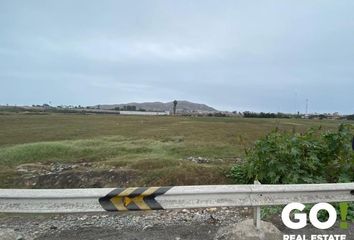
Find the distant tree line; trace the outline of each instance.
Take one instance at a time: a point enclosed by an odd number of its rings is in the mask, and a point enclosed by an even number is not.
[[[247,118],[288,118],[301,117],[297,114],[293,114],[280,113],[271,113],[259,112],[261,113],[246,111],[244,113],[243,111],[243,116]]]
[[[248,118],[301,118],[305,116],[305,115],[298,113],[299,114],[295,114],[279,113],[281,112],[275,113],[269,113],[261,112],[259,113],[257,112],[246,111],[242,113],[243,117]],[[307,118],[312,119],[333,119],[333,116],[330,114],[311,114],[307,116]],[[349,115],[343,116],[338,117],[338,119],[354,120],[354,114]]]
[[[212,117],[226,117],[229,116],[224,113],[218,112],[214,112],[216,113],[208,113],[207,116]]]
[[[121,111],[143,111],[145,112],[146,110],[142,108],[136,109],[138,108],[134,105],[125,105],[121,107],[118,107],[120,106],[114,108],[114,110]]]
[[[346,118],[348,120],[354,120],[354,114],[350,114],[352,115],[347,115]]]
[[[327,115],[323,114],[311,114],[313,115],[309,115],[309,119],[326,119],[329,117]]]

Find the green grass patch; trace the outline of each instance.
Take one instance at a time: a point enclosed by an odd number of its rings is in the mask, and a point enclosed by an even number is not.
[[[31,143],[5,147],[0,148],[0,165],[11,167],[21,164],[36,162],[46,163],[53,162],[73,162],[92,161],[99,162],[108,160],[112,162],[115,159],[119,161],[120,160],[144,158],[149,157],[149,155],[162,157],[168,152],[169,142],[164,143],[154,140],[142,140],[126,139],[119,136],[117,137],[108,137],[92,139],[82,140],[60,141]]]

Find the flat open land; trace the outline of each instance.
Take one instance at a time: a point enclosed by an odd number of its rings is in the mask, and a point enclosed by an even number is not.
[[[276,128],[285,130],[301,132],[310,127],[320,127],[324,130],[337,128],[341,121],[296,119],[250,119],[230,117],[211,117],[131,116],[107,115],[51,114],[37,115],[20,113],[0,114],[0,188],[62,188],[85,187],[114,187],[166,185],[211,184],[232,183],[232,179],[228,178],[230,167],[243,161],[245,148],[252,146],[255,141]],[[220,226],[225,226],[249,218],[252,213],[250,208],[223,208],[215,209],[157,211],[130,213],[64,214],[0,214],[0,230],[9,229],[25,239],[162,239],[192,239],[212,239]],[[280,223],[279,215],[270,220],[282,231],[287,231]],[[313,234],[315,229],[305,229],[302,233]],[[352,239],[352,228],[346,232],[348,239]],[[339,231],[337,226],[331,233]]]
[[[232,183],[232,180],[227,177],[230,167],[243,160],[245,148],[250,147],[258,139],[276,128],[283,130],[296,131],[300,132],[308,128],[322,126],[323,130],[336,128],[342,121],[336,120],[279,119],[252,119],[229,117],[137,116],[65,114],[40,114],[10,113],[0,115],[0,187],[43,188],[90,187],[110,187],[167,185],[210,184]]]

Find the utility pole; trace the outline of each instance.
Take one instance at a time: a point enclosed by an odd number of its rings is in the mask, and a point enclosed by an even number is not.
[[[308,107],[309,99],[307,97],[306,102],[306,115],[308,115]]]

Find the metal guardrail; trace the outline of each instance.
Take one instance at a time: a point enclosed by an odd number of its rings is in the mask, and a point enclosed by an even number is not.
[[[99,188],[77,189],[0,189],[0,212],[15,213],[62,213],[85,212],[140,210],[175,209],[186,208],[201,208],[235,206],[246,206],[255,207],[260,206],[283,205],[293,202],[309,203],[328,202],[349,202],[354,201],[354,183],[340,183],[338,184],[307,184],[285,185],[216,185],[194,186],[156,187],[132,188]]]

